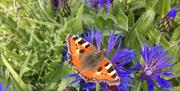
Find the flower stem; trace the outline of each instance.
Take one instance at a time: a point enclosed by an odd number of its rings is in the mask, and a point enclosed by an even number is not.
[[[141,86],[142,82],[140,81],[139,80],[139,84],[137,90],[138,91],[142,90],[141,89]]]
[[[101,91],[101,89],[100,84],[96,84],[96,90],[94,91]]]

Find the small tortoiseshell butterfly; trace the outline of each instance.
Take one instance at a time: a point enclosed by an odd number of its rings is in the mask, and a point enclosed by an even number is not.
[[[108,86],[115,85],[119,85],[120,83],[120,79],[117,73],[109,59],[106,58],[104,54],[106,53],[102,50],[103,51],[98,51],[94,46],[84,39],[74,35],[70,34],[68,34],[66,40],[67,41],[68,53],[69,63],[73,66],[74,66],[76,70],[83,79],[87,82],[106,82],[110,85]]]

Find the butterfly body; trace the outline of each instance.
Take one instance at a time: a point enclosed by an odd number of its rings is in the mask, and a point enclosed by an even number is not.
[[[106,82],[110,85],[119,85],[120,83],[120,79],[117,73],[109,59],[105,57],[105,53],[102,49],[102,51],[98,51],[95,47],[84,39],[71,34],[69,35],[68,35],[66,39],[68,47],[69,64],[73,65],[76,70],[83,79],[88,82]]]

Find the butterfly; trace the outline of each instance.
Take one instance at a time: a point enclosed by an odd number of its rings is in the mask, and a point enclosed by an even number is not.
[[[120,78],[117,73],[115,69],[109,59],[105,57],[105,52],[104,50],[100,51],[96,50],[98,49],[90,43],[84,39],[75,35],[69,34],[66,38],[68,52],[69,64],[73,66],[74,66],[75,69],[81,77],[82,78],[87,82],[106,82],[110,85],[108,86],[115,85],[119,85],[120,83]]]

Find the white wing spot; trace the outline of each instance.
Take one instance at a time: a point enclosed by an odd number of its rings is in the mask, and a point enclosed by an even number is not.
[[[75,38],[77,36],[73,35],[72,38]]]
[[[114,70],[110,73],[108,74],[111,75],[111,76],[115,74],[117,72]]]
[[[85,47],[90,43],[86,42],[81,45],[84,47]]]
[[[76,42],[77,45],[78,43],[78,42],[82,40],[82,38],[78,38],[75,42]]]
[[[113,65],[111,64],[112,63],[108,64],[105,68],[107,70]]]
[[[118,80],[119,78],[120,77],[116,76],[115,80]]]

